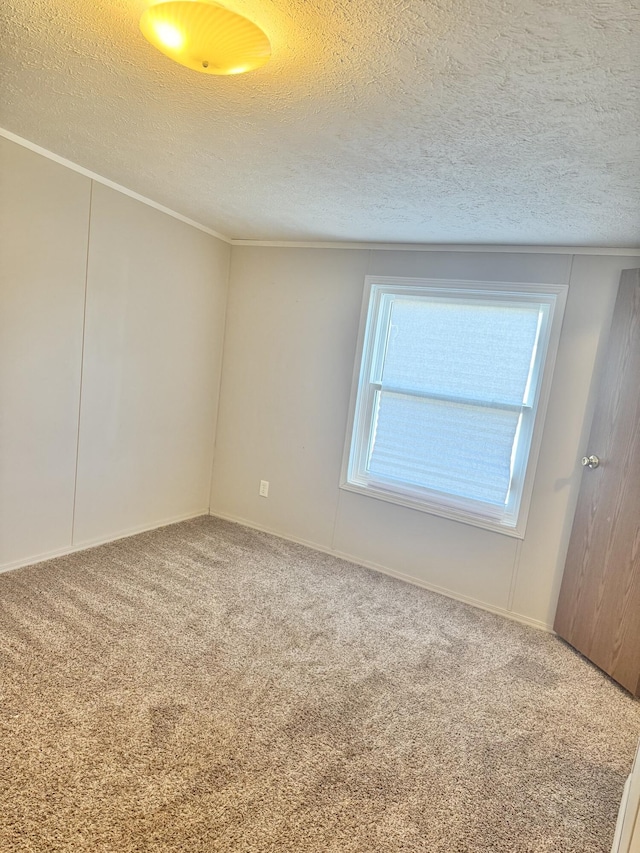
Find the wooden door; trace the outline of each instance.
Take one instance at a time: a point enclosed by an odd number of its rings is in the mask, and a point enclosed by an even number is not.
[[[568,552],[554,627],[559,635],[635,695],[640,695],[640,270],[623,271],[615,307],[604,370],[586,457],[599,457],[598,467],[585,467]]]

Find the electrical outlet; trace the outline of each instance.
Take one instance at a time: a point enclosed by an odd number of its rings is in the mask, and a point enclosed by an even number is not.
[[[266,498],[268,497],[269,486],[269,482],[265,480],[260,480],[259,495]]]

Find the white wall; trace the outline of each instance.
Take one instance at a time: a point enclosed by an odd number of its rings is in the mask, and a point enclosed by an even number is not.
[[[87,284],[87,297],[74,538],[75,543],[89,542],[181,517],[208,512],[213,443],[223,339],[229,247],[206,234],[96,182],[93,189]]]
[[[598,357],[610,321],[620,270],[638,265],[637,257],[485,252],[414,252],[378,250],[229,246],[208,234],[0,137],[0,570],[205,511],[239,520],[332,551],[537,624],[551,625],[581,472],[577,463],[586,446]],[[571,283],[526,538],[522,541],[338,489],[364,276],[368,274]],[[224,335],[224,371],[217,434],[216,417]],[[224,328],[229,256],[232,260],[226,333]],[[271,481],[269,499],[258,497],[259,480]],[[208,490],[215,437],[216,453],[210,496]]]
[[[551,625],[581,471],[577,462],[584,449],[594,366],[603,331],[607,333],[620,270],[637,265],[637,258],[579,256],[545,253],[404,252],[400,251],[233,246],[223,376],[211,499],[211,513],[245,522],[335,552],[539,625]],[[364,277],[368,274],[448,278],[569,283],[570,290],[526,536],[523,541],[338,489]],[[258,497],[259,480],[270,480],[269,498]]]
[[[0,569],[207,511],[221,360],[230,246],[203,232],[0,137]]]
[[[87,246],[91,181],[0,137],[0,565],[62,548],[70,542],[73,510]]]

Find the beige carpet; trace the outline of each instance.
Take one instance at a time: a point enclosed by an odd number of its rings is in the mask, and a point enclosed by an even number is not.
[[[219,520],[203,518],[0,576],[0,852],[173,851],[388,853],[392,851],[543,853],[605,853],[611,844],[616,813],[640,728],[640,705],[556,638],[299,546]]]

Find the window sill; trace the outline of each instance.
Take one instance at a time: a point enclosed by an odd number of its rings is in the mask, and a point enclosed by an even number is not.
[[[340,489],[370,498],[404,507],[435,516],[458,522],[518,539],[524,539],[525,532],[522,524],[511,526],[501,521],[469,512],[463,509],[438,503],[422,498],[414,498],[370,485],[365,486],[349,482],[341,482]]]

